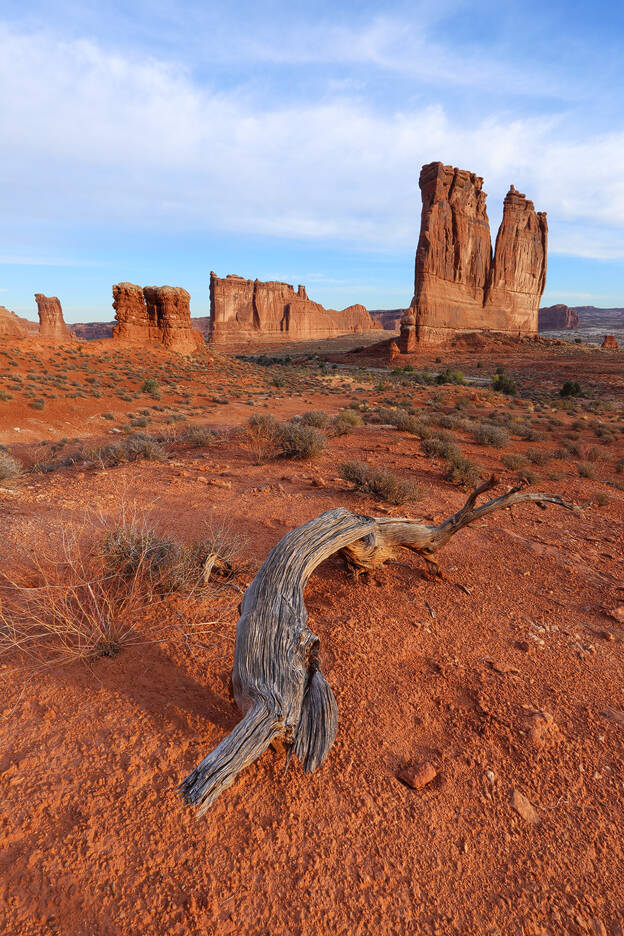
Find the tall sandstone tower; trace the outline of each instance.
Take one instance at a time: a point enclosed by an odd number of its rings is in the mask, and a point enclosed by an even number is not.
[[[434,162],[423,166],[419,181],[423,202],[420,233],[415,264],[415,291],[411,306],[401,324],[400,350],[406,352],[423,345],[437,345],[459,333],[487,330],[522,336],[537,333],[539,304],[545,285],[547,253],[547,226],[545,213],[536,212],[532,203],[512,186],[505,198],[503,216],[493,256],[483,180],[473,173]]]

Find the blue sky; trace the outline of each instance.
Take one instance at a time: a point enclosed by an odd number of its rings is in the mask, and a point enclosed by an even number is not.
[[[35,319],[34,291],[59,295],[68,321],[111,320],[111,285],[117,281],[185,286],[191,293],[192,315],[209,314],[209,270],[306,284],[310,297],[336,308],[359,301],[371,308],[405,306],[412,296],[414,255],[420,223],[420,165],[438,159],[483,175],[493,238],[510,182],[548,212],[550,235],[549,271],[544,303],[624,305],[624,70],[621,66],[624,4],[603,2],[483,2],[335,3],[252,2],[39,2],[3,0],[0,12],[0,304]]]

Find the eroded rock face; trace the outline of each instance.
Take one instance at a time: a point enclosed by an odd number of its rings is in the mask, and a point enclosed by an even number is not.
[[[577,310],[562,304],[557,304],[550,307],[543,307],[539,309],[538,316],[538,328],[540,331],[547,330],[554,330],[573,329],[579,327],[579,316]]]
[[[116,323],[113,329],[113,339],[144,345],[160,344],[171,350],[187,353],[191,353],[204,345],[203,337],[199,332],[192,328],[190,314],[190,295],[186,290],[169,286],[144,288],[130,283],[121,283],[113,286],[113,305],[116,315]]]
[[[417,346],[415,319],[414,315],[408,312],[401,320],[400,325],[399,348],[401,353],[410,353],[416,350]]]
[[[190,313],[190,295],[185,289],[178,287],[163,286],[161,287],[145,287],[143,291],[145,299],[149,322],[155,321],[159,334],[159,340],[167,349],[189,354],[205,345],[201,334],[192,328]]]
[[[377,326],[362,305],[354,305],[340,311],[328,310],[308,298],[305,287],[300,285],[297,290],[287,283],[252,281],[233,274],[221,279],[213,271],[210,282],[211,310],[211,323],[210,342],[223,345],[239,345],[249,340],[277,339],[290,340],[313,340],[349,334],[362,334]]]
[[[35,298],[38,307],[39,323],[39,337],[50,342],[64,342],[69,340],[71,336],[64,322],[61,304],[57,297],[48,297],[43,294],[36,293]]]
[[[535,212],[533,204],[511,186],[504,203],[504,211],[493,257],[483,180],[475,174],[435,162],[422,167],[420,182],[423,203],[420,234],[415,263],[415,291],[411,310],[415,317],[417,344],[440,344],[457,333],[490,330],[519,335],[537,333],[539,299],[543,293],[546,271],[547,231],[545,214]]]
[[[604,349],[619,350],[619,345],[615,335],[611,334],[605,334],[601,347]]]
[[[31,323],[10,311],[5,306],[0,306],[0,338],[19,339],[27,337],[33,337],[37,331],[35,323]]]

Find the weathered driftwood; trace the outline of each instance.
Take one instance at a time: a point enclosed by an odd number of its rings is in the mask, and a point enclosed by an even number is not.
[[[237,628],[233,674],[234,696],[244,716],[237,726],[184,780],[179,788],[187,802],[199,806],[198,815],[202,815],[220,794],[231,785],[239,772],[258,758],[272,742],[281,739],[289,755],[294,752],[308,773],[322,765],[335,739],[338,724],[336,699],[319,666],[319,638],[306,626],[307,614],[302,593],[313,570],[332,554],[341,551],[349,567],[355,571],[372,570],[394,556],[401,546],[417,552],[435,569],[431,556],[462,528],[492,512],[521,502],[552,503],[570,509],[577,509],[557,495],[525,492],[518,487],[475,508],[476,497],[493,487],[497,480],[493,477],[471,493],[462,509],[438,526],[425,525],[406,518],[371,518],[341,508],[330,510],[287,534],[273,549],[243,597]]]

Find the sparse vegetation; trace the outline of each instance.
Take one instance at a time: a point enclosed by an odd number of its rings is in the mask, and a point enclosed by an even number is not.
[[[366,493],[370,493],[391,504],[398,505],[408,500],[417,500],[421,496],[418,486],[412,482],[403,479],[386,469],[373,467],[359,460],[351,460],[343,464],[340,470],[340,476],[345,480],[355,485],[356,489]]]
[[[16,479],[22,473],[23,467],[21,462],[2,447],[0,447],[0,483],[4,483]]]
[[[578,381],[566,380],[559,391],[560,396],[563,398],[575,397],[581,395],[581,387]]]

